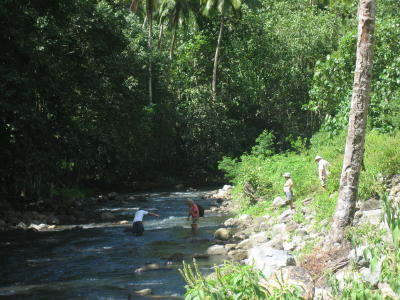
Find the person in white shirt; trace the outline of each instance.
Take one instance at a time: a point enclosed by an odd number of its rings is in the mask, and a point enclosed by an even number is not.
[[[327,178],[329,174],[330,174],[328,169],[329,163],[329,162],[325,160],[320,156],[316,156],[315,159],[315,160],[318,164],[318,172],[321,185],[324,188],[326,188]]]
[[[290,173],[286,173],[282,176],[286,179],[286,181],[284,185],[284,190],[286,197],[286,199],[289,203],[292,210],[294,209],[293,200],[293,193],[292,189],[293,185],[293,182],[291,178],[291,174]]]
[[[159,217],[159,215],[142,209],[143,208],[139,208],[139,209],[135,214],[133,222],[133,233],[137,236],[142,236],[144,232],[144,229],[142,221],[143,221],[143,217],[146,215],[150,215],[152,216]]]

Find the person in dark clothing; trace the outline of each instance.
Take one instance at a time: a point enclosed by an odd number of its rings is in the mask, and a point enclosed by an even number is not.
[[[141,208],[139,208],[139,209],[135,214],[132,227],[133,227],[133,233],[137,236],[142,236],[144,232],[144,227],[142,222],[145,215],[150,215],[152,216],[159,217],[159,215],[151,212],[149,212]]]

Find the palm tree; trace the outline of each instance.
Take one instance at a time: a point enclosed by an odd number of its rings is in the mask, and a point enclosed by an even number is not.
[[[146,0],[146,17],[148,29],[148,37],[149,59],[148,71],[149,75],[149,103],[151,106],[153,102],[152,83],[152,31],[153,27],[152,23],[153,19],[153,13],[157,8],[158,4],[157,0]],[[130,9],[133,13],[137,13],[141,0],[132,0],[131,4]]]
[[[339,195],[333,222],[330,233],[328,237],[329,241],[326,244],[328,248],[334,243],[340,243],[343,239],[345,229],[351,222],[354,216],[358,189],[358,185],[360,173],[363,163],[366,123],[367,119],[370,96],[372,72],[373,44],[375,20],[375,7],[374,0],[360,0],[357,51],[356,67],[354,77],[353,91],[349,118],[348,133],[346,143],[342,172],[340,182]]]
[[[178,28],[188,21],[190,17],[191,13],[190,1],[186,0],[163,0],[160,6],[160,23],[162,24],[165,18],[169,17],[169,23],[172,29],[172,35],[170,48],[169,55],[170,59],[172,59],[174,49],[176,41],[176,35]]]
[[[220,52],[221,43],[224,26],[225,17],[228,12],[238,10],[241,6],[243,0],[201,0],[201,4],[203,5],[203,13],[207,16],[214,14],[220,15],[220,25],[219,32],[216,49],[215,48],[214,64],[213,68],[212,91],[212,98],[214,102],[216,102],[217,92],[217,74],[218,60]]]

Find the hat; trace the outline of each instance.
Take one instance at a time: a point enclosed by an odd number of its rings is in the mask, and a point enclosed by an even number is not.
[[[283,177],[291,177],[291,174],[288,172],[287,172],[283,174]]]
[[[316,161],[322,159],[322,157],[317,155],[315,158]]]

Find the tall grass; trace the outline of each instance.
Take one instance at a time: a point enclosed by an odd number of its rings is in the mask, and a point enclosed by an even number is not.
[[[225,158],[220,162],[219,167],[235,186],[234,191],[235,198],[241,201],[242,211],[253,215],[263,215],[270,209],[270,204],[276,196],[284,197],[283,188],[284,181],[282,174],[290,171],[294,184],[294,191],[295,205],[308,196],[315,199],[313,205],[317,212],[317,218],[322,219],[330,218],[334,211],[337,197],[335,193],[338,189],[342,166],[345,141],[345,131],[339,135],[331,138],[325,133],[319,133],[313,136],[310,148],[302,149],[300,153],[288,152],[265,157],[247,154],[243,155],[238,159]],[[359,194],[359,199],[367,199],[376,195],[382,191],[382,187],[378,177],[400,173],[400,157],[397,153],[400,148],[400,133],[382,134],[372,131],[367,134],[366,140],[364,164],[365,168],[360,177]],[[330,173],[327,189],[320,187],[316,163],[313,159],[317,154],[330,162]],[[264,200],[254,208],[250,207],[243,192],[243,188],[246,182],[251,183],[256,192],[256,196]]]

